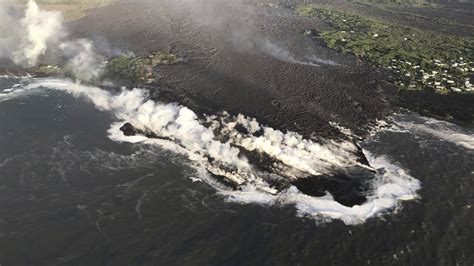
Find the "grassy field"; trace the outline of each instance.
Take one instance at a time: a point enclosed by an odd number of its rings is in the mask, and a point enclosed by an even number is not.
[[[440,93],[474,93],[470,80],[474,73],[474,39],[420,30],[408,27],[403,27],[389,23],[357,15],[341,12],[324,6],[308,5],[302,5],[297,8],[298,14],[318,18],[326,22],[331,26],[332,30],[319,32],[307,31],[306,35],[322,39],[328,47],[344,53],[350,53],[360,58],[371,62],[390,71],[393,75],[390,81],[402,89],[423,89],[430,88]]]
[[[115,0],[35,0],[41,8],[47,10],[53,10],[61,12],[63,16],[66,21],[73,21],[79,19],[87,14],[87,10],[104,6],[110,4]],[[18,0],[17,3],[21,5],[21,4],[25,4],[29,1],[25,0]]]

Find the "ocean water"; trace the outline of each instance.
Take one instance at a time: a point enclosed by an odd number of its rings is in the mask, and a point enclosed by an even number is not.
[[[472,222],[474,218],[474,139],[472,129],[409,113],[393,115],[393,125],[375,132],[373,137],[360,144],[376,172],[367,195],[367,203],[350,207],[341,205],[329,194],[319,198],[301,194],[294,187],[276,194],[252,171],[254,181],[238,192],[213,180],[209,175],[202,155],[213,156],[216,146],[229,157],[234,154],[220,145],[202,146],[196,137],[188,138],[189,133],[208,133],[184,107],[148,102],[122,92],[77,85],[61,80],[33,80],[3,77],[0,81],[0,265],[280,265],[409,264],[472,265],[471,248],[474,234]],[[291,139],[306,147],[286,145],[269,145],[266,139],[246,138],[233,140],[233,144],[253,148],[285,161],[285,153],[299,156],[298,163],[287,162],[293,167],[318,171],[327,170],[318,154],[325,151],[324,157],[333,156],[329,164],[339,166],[350,158],[349,147],[329,143],[318,148],[315,153],[303,153],[315,147],[312,143]],[[141,137],[124,137],[116,128],[129,118],[156,126],[157,121],[142,118],[148,105],[161,112],[161,117],[175,109],[180,119],[194,126],[181,135],[179,130],[160,131],[173,140],[152,140]],[[277,129],[267,129],[264,138],[272,139],[271,144],[279,143]],[[241,157],[235,157],[236,164],[245,164]],[[307,159],[315,164],[299,164]]]

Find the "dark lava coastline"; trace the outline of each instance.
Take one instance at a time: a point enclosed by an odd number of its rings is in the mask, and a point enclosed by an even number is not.
[[[328,48],[323,44],[305,37],[301,32],[306,28],[325,29],[326,25],[322,21],[298,16],[288,8],[273,8],[261,5],[263,1],[208,1],[197,4],[192,2],[178,3],[169,0],[132,2],[122,0],[112,5],[92,10],[83,19],[67,24],[74,37],[87,37],[101,44],[142,55],[161,50],[168,50],[187,59],[187,63],[160,67],[157,88],[150,88],[152,97],[164,101],[176,101],[191,108],[198,114],[215,113],[225,110],[231,114],[239,113],[256,118],[261,122],[278,129],[295,131],[306,137],[317,136],[336,139],[345,138],[343,134],[328,122],[335,122],[362,137],[366,135],[375,120],[385,118],[400,106],[423,113],[467,124],[473,124],[474,94],[442,95],[427,91],[400,91],[384,81],[386,73],[349,55],[342,55]],[[302,61],[313,55],[322,60],[329,60],[338,64],[303,65],[279,56],[283,53],[288,53],[296,59]]]
[[[116,4],[92,10],[85,18],[67,25],[75,37],[87,37],[100,44],[107,40],[109,46],[143,55],[162,50],[169,50],[186,59],[186,63],[159,66],[159,80],[155,85],[147,86],[153,99],[166,102],[179,102],[201,115],[226,111],[233,115],[240,113],[255,118],[260,122],[282,131],[291,130],[312,138],[346,139],[346,135],[328,122],[335,122],[362,138],[367,136],[375,122],[387,118],[401,107],[471,126],[474,112],[474,95],[461,94],[441,95],[428,91],[399,91],[393,86],[385,82],[386,73],[349,55],[342,55],[304,36],[300,31],[310,28],[325,28],[325,24],[316,20],[298,16],[285,9],[260,6],[258,0],[206,0],[198,8],[189,1],[166,0],[133,2],[120,0]],[[36,209],[31,212],[39,218],[8,224],[12,228],[26,228],[28,238],[44,239],[47,234],[66,232],[82,237],[71,245],[71,235],[61,238],[57,236],[48,247],[67,246],[65,253],[75,254],[67,259],[80,261],[79,254],[86,252],[94,255],[103,250],[109,252],[108,258],[97,256],[103,261],[123,263],[127,257],[139,253],[134,259],[147,259],[154,253],[159,260],[171,253],[170,263],[176,263],[175,243],[197,250],[181,250],[180,262],[190,258],[199,261],[216,260],[212,254],[227,242],[234,249],[244,250],[244,256],[260,263],[276,261],[286,255],[287,247],[276,249],[271,245],[279,239],[267,238],[274,233],[286,240],[297,237],[294,247],[301,250],[303,236],[308,236],[310,245],[304,247],[304,252],[315,249],[317,256],[310,258],[306,253],[294,252],[290,255],[313,264],[315,258],[332,263],[343,259],[354,263],[369,262],[362,256],[379,257],[380,247],[396,239],[395,243],[381,253],[400,262],[396,256],[400,243],[434,262],[438,257],[451,255],[465,260],[467,241],[462,235],[468,215],[457,201],[467,204],[462,197],[455,197],[456,206],[451,204],[452,193],[463,192],[448,174],[443,173],[436,184],[436,191],[427,185],[426,191],[438,196],[426,205],[440,203],[440,208],[427,213],[420,202],[406,210],[407,215],[391,225],[391,221],[382,223],[383,228],[377,228],[379,221],[373,221],[367,228],[361,227],[345,228],[341,223],[322,231],[309,231],[306,224],[300,240],[298,230],[304,228],[291,221],[276,225],[263,221],[261,208],[254,211],[259,214],[243,224],[237,223],[249,213],[237,213],[222,221],[219,213],[198,212],[186,217],[165,214],[176,205],[150,204],[147,214],[152,212],[156,220],[142,220],[139,207],[149,191],[165,192],[179,194],[160,179],[155,178],[159,184],[149,183],[146,174],[133,184],[140,184],[131,194],[142,189],[146,192],[131,209],[139,213],[140,221],[136,229],[128,223],[135,215],[120,216],[116,213],[95,213],[95,207],[106,210],[113,209],[101,201],[111,196],[110,206],[119,205],[124,209],[136,203],[127,195],[123,199],[116,196],[104,180],[100,180],[91,199],[81,200],[89,204],[88,210],[82,205],[63,207],[61,201],[59,210],[68,220],[61,220],[56,213],[32,205]],[[306,195],[322,196],[329,190],[336,201],[348,207],[363,203],[368,189],[367,172],[348,177],[339,173],[332,176],[312,176],[294,181],[293,185]],[[256,235],[263,244],[270,247],[269,260],[260,260],[253,250],[261,251],[259,245],[248,248],[248,234],[240,233],[249,229],[248,225],[263,224],[264,233]],[[422,164],[429,172],[414,171],[421,176],[434,174],[445,166],[436,162],[434,155],[421,152],[406,150],[408,166],[418,164],[417,157],[428,156],[429,163]],[[206,237],[215,243],[207,248],[202,242],[190,244],[189,238],[195,239],[205,233],[194,233],[197,227],[172,227],[184,221],[200,221],[204,216],[213,218],[205,227]],[[317,67],[287,61],[277,57],[284,50],[289,51],[295,58],[303,60],[306,56],[315,55],[324,60],[331,60],[340,65],[321,65]],[[52,256],[38,247],[37,241],[28,241],[28,245],[18,240],[7,242],[10,248],[22,243],[22,248],[12,249],[13,256],[31,246],[34,252],[27,259],[38,257],[48,259]],[[88,219],[98,217],[92,227],[96,226],[101,238],[92,238],[86,229],[92,225],[77,226],[71,230],[70,223],[79,224],[86,214]],[[162,138],[151,132],[142,132],[127,123],[121,129],[125,135],[143,134],[150,138]],[[264,168],[272,162],[258,153],[244,154],[253,162]],[[0,73],[27,74],[24,70],[0,61]],[[214,239],[230,222],[235,226],[236,236],[225,235],[226,241]],[[31,223],[37,224],[51,217],[54,222],[47,223],[53,230],[44,229],[33,231]],[[260,48],[269,42],[283,49],[274,54]],[[166,238],[163,246],[158,246],[156,239],[177,233],[185,232],[178,239]],[[110,243],[129,243],[113,250],[108,248]],[[459,252],[438,252],[462,246]],[[368,164],[363,152],[358,152],[361,162]],[[13,221],[24,219],[22,215],[13,215]],[[432,225],[420,219],[426,216],[431,219]],[[222,252],[234,259],[236,252]],[[312,237],[320,233],[321,244]],[[90,182],[81,176],[79,184]],[[21,214],[24,208],[10,208]],[[65,193],[76,202],[75,194]],[[405,149],[404,145],[393,145],[400,149]],[[354,257],[354,247],[360,255]],[[123,241],[115,241],[119,234]],[[459,240],[454,245],[450,239]],[[379,261],[388,262],[384,256]],[[458,159],[449,157],[448,162]],[[81,216],[72,216],[76,211]],[[144,240],[135,240],[142,235]],[[324,257],[332,252],[334,256]]]
[[[95,39],[100,36],[108,41],[110,46],[144,55],[157,50],[170,50],[174,53],[187,58],[187,63],[161,67],[159,75],[159,89],[152,90],[152,94],[182,103],[198,113],[213,113],[224,110],[232,114],[240,113],[256,118],[263,123],[282,130],[292,130],[309,137],[313,132],[322,137],[336,138],[341,137],[340,132],[328,124],[329,120],[352,130],[356,135],[364,136],[374,121],[390,115],[396,107],[402,107],[464,124],[473,124],[474,94],[439,95],[429,91],[400,91],[384,81],[386,74],[376,68],[347,55],[342,55],[325,47],[325,45],[306,38],[301,32],[308,28],[323,29],[327,26],[318,20],[297,16],[290,10],[259,5],[263,1],[208,1],[197,4],[189,3],[178,3],[166,0],[135,3],[125,1],[103,8],[92,10],[88,16],[70,25],[71,31],[78,36]],[[340,65],[321,65],[317,67],[286,61],[262,47],[269,43],[289,52],[298,59],[314,55],[323,60],[331,60]]]
[[[180,102],[198,113],[214,113],[224,110],[232,114],[241,113],[255,118],[264,124],[283,130],[293,130],[309,138],[314,132],[318,136],[332,138],[344,137],[339,131],[328,123],[335,122],[359,135],[364,135],[374,119],[381,119],[392,113],[392,108],[385,98],[383,87],[383,75],[371,66],[358,62],[355,58],[341,55],[306,38],[301,32],[304,28],[314,28],[318,21],[298,16],[290,12],[281,14],[276,9],[233,1],[207,1],[198,8],[191,3],[180,3],[178,8],[173,0],[158,2],[128,3],[124,2],[90,11],[89,16],[70,25],[72,32],[81,37],[101,36],[109,41],[111,47],[117,47],[143,55],[153,51],[170,49],[175,54],[187,58],[187,63],[161,67],[159,74],[158,88],[152,90],[152,97]],[[286,61],[260,49],[267,43],[271,43],[293,54],[295,58],[315,55],[322,59],[331,60],[341,65],[323,65],[316,67]]]
[[[375,122],[386,118],[401,107],[444,117],[448,114],[467,123],[472,121],[469,103],[473,98],[468,95],[442,97],[432,96],[427,92],[418,95],[401,92],[385,81],[387,73],[350,55],[342,55],[303,35],[302,30],[310,28],[323,29],[327,25],[317,20],[299,16],[289,9],[258,5],[258,1],[210,1],[195,3],[190,2],[180,3],[165,1],[132,3],[125,1],[103,8],[92,10],[88,16],[69,25],[74,36],[94,39],[105,38],[111,46],[143,56],[155,51],[169,51],[185,58],[186,63],[160,66],[156,87],[150,86],[151,97],[160,101],[178,102],[190,108],[198,114],[215,114],[225,110],[232,115],[240,113],[255,118],[260,122],[277,129],[295,131],[308,138],[347,139],[346,135],[329,122],[334,122],[348,129],[361,138],[367,136]],[[311,177],[292,183],[306,194],[320,196],[328,189],[339,203],[349,206],[360,204],[366,200],[363,196],[368,188],[363,179],[349,173],[341,173],[333,176]],[[313,56],[333,63],[316,66],[305,64],[307,58]],[[245,154],[264,170],[267,165],[265,158],[250,154]],[[133,125],[126,125],[123,129],[126,134],[134,134]],[[358,155],[363,163],[368,164],[361,150]],[[366,177],[372,174],[366,171]]]

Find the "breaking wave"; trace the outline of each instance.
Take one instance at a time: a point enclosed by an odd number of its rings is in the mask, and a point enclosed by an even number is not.
[[[26,95],[31,93],[35,93],[35,91],[26,89],[23,86],[23,81],[28,79],[31,77],[27,76],[21,77],[10,75],[0,75],[0,103],[4,101],[5,101]]]
[[[409,122],[405,121],[404,117],[400,117],[393,122],[401,128],[415,134],[419,134],[428,135],[435,138],[455,144],[469,150],[474,150],[474,132],[468,129],[464,129],[454,124],[427,117],[419,117],[409,119]],[[407,114],[405,118],[408,116],[410,118]]]
[[[334,200],[330,192],[321,197],[315,197],[304,194],[293,186],[277,195],[270,195],[259,190],[255,187],[249,186],[242,190],[237,192],[221,191],[222,194],[227,195],[230,201],[249,203],[257,203],[273,205],[296,205],[298,215],[305,217],[309,216],[319,220],[338,219],[347,224],[359,224],[364,222],[369,218],[378,216],[397,207],[400,201],[417,199],[416,191],[420,188],[420,182],[412,177],[403,169],[395,165],[388,159],[384,157],[373,157],[367,151],[369,161],[377,170],[377,177],[372,184],[372,195],[369,196],[367,202],[360,205],[355,205],[351,207],[345,206]]]
[[[118,92],[112,92],[96,87],[80,85],[67,80],[49,79],[31,79],[21,89],[25,91],[44,89],[58,90],[91,102],[97,109],[112,112],[118,122],[112,124],[108,132],[109,138],[115,141],[151,144],[186,155],[192,161],[200,175],[200,179],[210,184],[230,201],[242,203],[252,203],[281,206],[294,205],[299,215],[320,220],[338,219],[347,224],[359,224],[370,218],[398,208],[401,201],[415,199],[421,183],[385,157],[375,157],[366,151],[362,151],[351,141],[338,142],[324,139],[306,139],[294,132],[285,133],[261,124],[254,119],[240,115],[234,116],[224,113],[200,117],[187,107],[174,103],[163,103],[150,100],[146,90],[138,89],[128,90],[124,88]],[[361,192],[366,200],[359,204],[343,204],[337,200],[337,195],[329,189],[321,195],[306,193],[296,184],[299,180],[313,178],[318,180],[327,177],[335,179],[339,174],[347,178],[361,179],[366,188]],[[134,134],[126,134],[123,128],[125,123],[130,123]],[[360,154],[364,154],[369,164],[360,161]],[[14,88],[3,95],[16,93]]]

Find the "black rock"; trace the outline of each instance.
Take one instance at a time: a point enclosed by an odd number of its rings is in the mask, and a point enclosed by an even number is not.
[[[126,137],[127,136],[133,136],[138,134],[139,133],[134,126],[127,122],[127,123],[124,124],[120,129]]]

